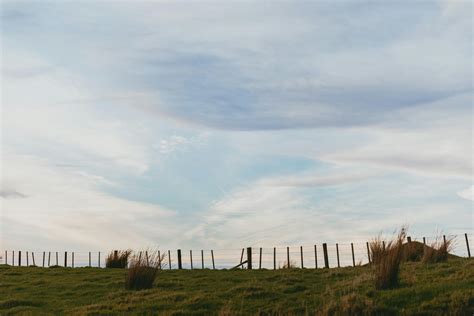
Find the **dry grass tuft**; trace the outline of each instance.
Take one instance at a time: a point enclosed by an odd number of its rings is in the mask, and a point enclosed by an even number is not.
[[[140,252],[131,256],[129,268],[126,275],[125,282],[125,288],[129,290],[139,290],[152,288],[154,282],[156,278],[157,274],[161,269],[164,255],[160,256],[157,251],[147,251],[142,254],[142,252]]]
[[[453,246],[454,238],[447,238],[445,241],[441,236],[437,236],[434,241],[424,248],[424,252],[422,260],[422,263],[426,264],[431,263],[444,262],[448,260],[449,253],[451,252]]]
[[[122,250],[118,251],[114,251],[110,252],[106,258],[106,268],[126,268],[128,265],[129,258],[132,252],[131,250]]]
[[[406,237],[406,228],[402,227],[396,237],[384,244],[379,235],[369,244],[372,254],[372,263],[374,267],[375,279],[375,285],[376,289],[387,289],[397,287],[399,280],[399,273],[403,252],[403,242]]]
[[[290,260],[289,264],[285,261],[282,266],[280,262],[278,269],[279,268],[280,269],[292,269],[297,268],[296,262],[292,260]]]

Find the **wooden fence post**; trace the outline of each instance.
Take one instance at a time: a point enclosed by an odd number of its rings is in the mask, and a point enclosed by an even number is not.
[[[213,250],[211,250],[211,255],[212,261],[213,269],[215,269],[215,264]]]
[[[276,247],[274,247],[273,252],[273,265],[275,271],[276,269]]]
[[[242,248],[241,256],[240,261],[241,268],[243,269],[242,262],[243,262],[244,250],[246,249]]]
[[[158,263],[160,271],[162,268],[162,259],[160,251],[158,249],[158,258],[159,262]]]
[[[76,267],[75,266],[75,254],[76,253],[72,252],[72,268]]]
[[[59,264],[59,259],[58,261],[59,256],[58,258],[58,252],[54,253],[56,254],[56,266],[60,265]]]
[[[101,257],[101,254],[99,250],[98,255],[98,266],[100,269],[101,265],[101,259],[100,261]]]
[[[426,239],[427,238],[423,237],[423,244],[426,245]]]
[[[318,267],[317,256],[317,247],[315,243],[314,247],[315,261],[315,269],[319,268]]]
[[[45,251],[43,251],[42,266],[43,268],[45,265]]]
[[[443,235],[443,239],[444,245],[446,247],[446,237],[447,236]],[[445,248],[445,249],[446,249],[446,248]]]
[[[465,237],[466,245],[469,259],[471,257],[470,248],[468,238],[467,233],[465,233]]]
[[[51,252],[48,252],[48,268],[50,265],[51,260],[50,262],[51,256]]]
[[[355,260],[354,247],[352,242],[351,244],[351,249],[352,255],[353,267],[355,267]]]
[[[14,266],[15,256],[15,251],[12,251],[12,266]]]
[[[287,267],[289,270],[290,266],[290,258],[289,247],[287,247]]]
[[[260,246],[259,253],[259,269],[261,269],[262,261],[262,249]]]
[[[201,264],[203,270],[205,266],[204,265],[204,250],[201,250]]]
[[[247,267],[250,271],[252,268],[252,249],[251,247],[247,247]]]
[[[301,263],[301,267],[303,270],[304,266],[303,252],[303,248],[301,245],[300,247]]]
[[[369,244],[370,243],[366,242],[367,252],[369,264],[371,263],[371,259],[370,252]]]
[[[21,266],[21,251],[19,251],[18,262],[18,266]]]
[[[192,270],[193,268],[193,261],[192,250],[190,250],[190,264]]]
[[[178,249],[177,252],[178,268],[180,271],[182,268],[181,253],[181,249]]]
[[[407,237],[407,242],[410,243],[412,242],[410,241],[412,241],[410,236]]]
[[[338,268],[340,268],[340,264],[339,251],[338,243],[336,243],[336,247],[337,261]]]
[[[9,251],[5,250],[5,264],[8,265],[8,252]]]
[[[385,250],[385,241],[382,241],[382,246],[384,252]]]
[[[35,262],[34,253],[35,252],[30,253],[32,254],[33,266],[36,266]]]
[[[67,267],[67,252],[65,252],[64,257],[64,267]]]
[[[325,268],[329,268],[329,262],[328,257],[327,244],[325,243],[323,243],[323,253],[325,265]]]
[[[30,252],[26,251],[26,265],[28,268],[29,264],[29,253]]]
[[[172,269],[171,264],[171,254],[170,256],[171,253],[169,249],[168,251],[168,255],[169,267],[170,271]]]
[[[91,267],[91,252],[88,253],[89,257],[89,265],[87,266]]]

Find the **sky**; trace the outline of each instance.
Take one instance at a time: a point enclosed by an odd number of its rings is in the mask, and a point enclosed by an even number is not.
[[[239,248],[247,246],[296,245],[306,243],[364,241],[380,233],[389,234],[404,224],[414,236],[430,236],[440,231],[450,234],[473,233],[473,9],[471,1],[227,1],[119,1],[1,1],[1,186],[0,249],[67,249],[86,250],[157,246],[172,248]]]

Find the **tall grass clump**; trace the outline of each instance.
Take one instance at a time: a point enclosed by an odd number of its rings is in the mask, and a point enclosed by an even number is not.
[[[426,264],[431,263],[444,262],[448,260],[448,256],[452,249],[454,239],[452,238],[445,239],[438,235],[433,242],[428,245],[424,247],[424,251],[422,261],[422,263]]]
[[[160,256],[157,251],[148,251],[143,253],[140,252],[131,256],[130,261],[129,267],[126,275],[125,282],[125,288],[128,290],[139,290],[152,288],[154,282],[159,271],[162,267],[162,263],[165,255]]]
[[[372,253],[372,263],[374,267],[375,281],[375,285],[376,289],[388,289],[396,287],[399,281],[399,273],[403,252],[403,242],[406,237],[406,228],[402,227],[396,237],[385,244],[385,246],[380,236],[376,237],[369,245]]]
[[[128,265],[129,258],[132,252],[131,250],[123,250],[119,251],[114,251],[110,252],[106,258],[106,268],[126,268]]]

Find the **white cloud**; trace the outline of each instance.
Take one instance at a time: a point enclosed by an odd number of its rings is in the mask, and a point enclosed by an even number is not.
[[[468,188],[457,193],[458,195],[459,196],[465,199],[469,200],[474,201],[474,185],[472,185],[472,186]]]
[[[11,188],[21,193],[24,198],[18,199],[2,198],[2,221],[3,225],[2,238],[5,247],[40,247],[62,248],[79,250],[104,249],[135,247],[157,246],[158,242],[168,244],[175,232],[179,231],[179,222],[175,222],[175,212],[154,204],[133,201],[111,195],[103,191],[103,181],[97,182],[100,177],[83,176],[82,172],[52,166],[45,159],[23,156],[4,156],[2,162],[3,173],[2,178],[2,187]],[[43,240],[40,245],[34,240]]]

